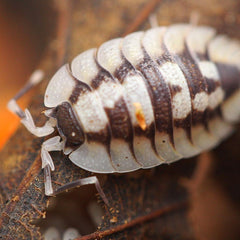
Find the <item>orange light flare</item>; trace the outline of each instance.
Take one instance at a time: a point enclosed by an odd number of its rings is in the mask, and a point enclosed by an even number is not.
[[[19,118],[10,112],[8,110],[6,106],[8,101],[18,92],[27,80],[29,76],[36,66],[41,56],[44,46],[43,35],[44,29],[39,30],[36,19],[37,17],[32,10],[37,7],[30,1],[12,1],[4,0],[0,2],[0,27],[1,31],[0,44],[0,150],[7,140],[16,129],[19,123]],[[31,93],[23,97],[19,102],[21,107],[25,108],[30,99]]]

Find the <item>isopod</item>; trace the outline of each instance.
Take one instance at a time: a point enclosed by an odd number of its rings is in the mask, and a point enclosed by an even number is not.
[[[164,163],[170,163],[183,158],[189,158],[214,147],[233,132],[235,123],[239,122],[240,114],[240,43],[223,35],[216,35],[215,29],[205,26],[193,26],[189,24],[177,24],[167,27],[156,27],[151,29],[130,34],[123,38],[118,38],[105,42],[98,48],[88,50],[75,57],[72,62],[61,67],[50,80],[45,93],[44,104],[48,109],[44,113],[49,119],[43,127],[36,127],[28,110],[22,111],[15,101],[23,94],[24,90],[9,102],[8,107],[21,118],[21,121],[31,133],[39,137],[50,135],[56,127],[59,135],[46,140],[42,145],[41,152],[42,164],[45,174],[45,194],[50,196],[54,193],[51,183],[51,171],[54,171],[54,164],[50,155],[50,151],[63,151],[74,164],[86,170],[96,173],[120,173],[134,171],[141,168],[151,168]],[[35,72],[25,89],[36,84],[40,78],[41,72]],[[96,177],[78,180],[80,185],[93,183],[98,184]]]

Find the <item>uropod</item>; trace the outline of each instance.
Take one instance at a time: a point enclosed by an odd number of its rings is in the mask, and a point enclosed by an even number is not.
[[[223,35],[217,35],[215,29],[205,26],[195,26],[188,24],[176,24],[168,27],[154,27],[145,32],[141,31],[130,34],[123,38],[118,38],[105,42],[97,49],[91,49],[82,53],[73,59],[71,63],[63,66],[57,71],[48,84],[44,98],[44,104],[47,108],[45,115],[49,118],[43,127],[36,127],[29,111],[20,109],[16,102],[29,88],[37,83],[41,77],[41,71],[36,71],[32,76],[27,84],[13,99],[9,101],[8,108],[19,116],[22,122],[31,133],[39,137],[50,135],[57,128],[58,135],[47,140],[42,144],[41,155],[45,178],[45,195],[51,195],[55,194],[51,182],[51,171],[54,171],[54,164],[49,151],[63,151],[74,164],[86,170],[96,173],[121,173],[150,168],[157,166],[163,163],[170,163],[183,158],[189,158],[214,147],[233,132],[235,123],[240,119],[240,43]],[[104,198],[96,176],[78,180],[78,185],[95,184]]]

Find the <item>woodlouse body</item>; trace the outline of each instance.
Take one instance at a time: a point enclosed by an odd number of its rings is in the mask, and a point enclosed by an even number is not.
[[[179,24],[168,27],[157,27],[144,32],[133,33],[123,38],[114,39],[103,44],[97,49],[91,49],[80,54],[72,61],[71,66],[65,65],[58,70],[51,80],[47,88],[44,101],[45,106],[51,108],[45,112],[51,120],[56,119],[56,123],[52,123],[51,127],[57,126],[59,133],[63,140],[60,144],[57,138],[44,146],[56,146],[42,151],[43,168],[48,164],[53,169],[51,160],[46,156],[45,152],[62,149],[76,165],[89,171],[101,173],[127,172],[142,168],[150,168],[163,163],[170,163],[179,159],[191,157],[201,152],[214,147],[222,140],[232,133],[234,125],[239,120],[240,114],[240,89],[240,46],[238,42],[221,35],[216,36],[216,32],[213,28],[201,26],[196,27],[188,24]]]

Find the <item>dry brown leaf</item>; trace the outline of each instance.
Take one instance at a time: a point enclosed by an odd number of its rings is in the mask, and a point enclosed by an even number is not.
[[[43,236],[38,226],[42,229],[52,226],[59,221],[65,221],[61,226],[78,228],[81,234],[85,235],[79,239],[202,239],[217,239],[220,228],[213,229],[216,234],[204,234],[204,219],[199,215],[205,207],[211,210],[213,202],[203,201],[206,192],[201,189],[213,189],[220,185],[220,189],[213,197],[217,203],[219,198],[228,200],[224,201],[231,204],[231,208],[226,208],[230,215],[233,208],[239,214],[239,165],[238,161],[239,151],[238,147],[239,139],[230,139],[229,152],[236,154],[231,157],[226,152],[222,153],[224,144],[215,151],[215,157],[204,154],[197,169],[194,159],[182,160],[169,166],[161,166],[150,170],[140,171],[131,174],[103,175],[99,176],[104,191],[111,205],[107,206],[99,199],[103,212],[103,219],[98,230],[94,230],[94,226],[86,210],[93,191],[93,187],[85,187],[74,192],[52,198],[44,197],[43,176],[39,151],[43,140],[30,135],[24,128],[20,127],[1,153],[0,174],[1,206],[0,229],[0,237],[4,239],[39,239]],[[145,0],[131,1],[124,0],[118,1],[101,1],[97,0],[81,1],[58,1],[54,2],[59,15],[57,33],[57,40],[53,41],[40,66],[46,72],[46,79],[38,89],[38,93],[33,99],[30,109],[38,125],[42,125],[45,119],[38,114],[43,110],[43,94],[48,80],[62,63],[70,60],[79,53],[89,48],[98,46],[105,41],[112,38],[121,36],[138,25],[136,30],[149,28],[146,18],[153,8],[158,18],[160,24],[170,24],[176,22],[188,22],[191,11],[198,11],[200,15],[200,24],[212,25],[221,31],[240,38],[238,27],[240,18],[238,14],[240,5],[238,1],[233,0],[226,2],[222,0],[196,2],[192,1],[149,1]],[[72,164],[62,153],[53,153],[53,157],[56,169],[52,176],[56,187],[71,181],[88,176],[92,174],[81,169]],[[206,161],[208,163],[214,160],[214,165],[208,164],[203,168],[201,164]],[[185,181],[190,178],[196,168],[194,178],[190,181]],[[232,218],[233,224],[237,225],[236,218]],[[47,218],[38,223],[37,219]],[[210,221],[215,222],[214,216]],[[215,181],[208,181],[209,177]],[[227,236],[240,236],[236,234]],[[50,209],[46,210],[50,203]]]

